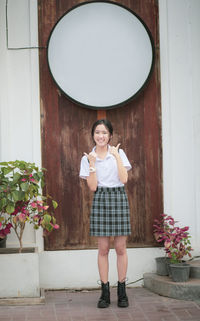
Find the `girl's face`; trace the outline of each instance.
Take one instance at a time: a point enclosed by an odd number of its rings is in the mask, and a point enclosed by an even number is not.
[[[108,130],[103,124],[99,124],[95,129],[94,133],[94,137],[93,137],[96,144],[96,146],[102,147],[108,144],[109,141],[111,136]]]

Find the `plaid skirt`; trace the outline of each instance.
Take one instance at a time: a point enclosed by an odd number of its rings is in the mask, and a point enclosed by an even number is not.
[[[127,195],[124,187],[115,187],[111,188],[107,187],[98,187],[94,194],[90,218],[90,236],[110,236],[131,235],[130,215],[129,206]]]

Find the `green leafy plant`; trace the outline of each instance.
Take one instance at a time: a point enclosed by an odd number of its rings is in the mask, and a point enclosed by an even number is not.
[[[189,228],[188,226],[182,228],[178,226],[177,225],[178,222],[173,219],[174,218],[165,214],[161,214],[161,220],[154,219],[154,224],[154,231],[153,231],[156,241],[164,244],[164,249],[166,253],[167,257],[169,257],[171,263],[178,263],[182,262],[183,258],[188,255],[190,257],[191,257],[191,253],[190,253],[193,249],[192,250],[190,239],[191,237],[188,232]]]
[[[0,165],[0,238],[3,238],[10,233],[11,229],[14,229],[20,244],[19,252],[22,252],[22,238],[25,227],[27,223],[33,224],[34,228],[37,229],[41,226],[43,229],[44,236],[48,234],[54,230],[59,228],[59,224],[56,224],[56,219],[54,215],[55,210],[58,206],[57,202],[53,200],[51,196],[47,195],[47,196],[42,195],[42,189],[45,185],[44,174],[45,170],[44,168],[40,169],[33,163],[16,160],[17,161],[1,162]]]

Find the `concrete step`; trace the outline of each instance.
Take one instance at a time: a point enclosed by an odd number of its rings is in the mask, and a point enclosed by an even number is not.
[[[200,300],[200,279],[190,278],[189,281],[185,282],[174,282],[167,276],[160,276],[155,273],[146,273],[143,275],[144,279],[144,287],[153,292],[160,295],[176,299],[183,300],[191,300],[193,301]]]
[[[191,265],[190,272],[190,277],[193,278],[200,279],[200,260],[195,260],[187,262],[188,263]]]

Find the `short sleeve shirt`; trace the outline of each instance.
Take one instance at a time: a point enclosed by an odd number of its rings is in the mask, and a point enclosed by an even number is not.
[[[117,162],[115,158],[109,151],[110,146],[109,148],[108,146],[108,151],[106,156],[103,160],[97,157],[96,160],[95,165],[98,184],[99,187],[117,187],[124,186],[124,185],[120,180],[118,174]],[[86,178],[90,175],[89,168],[89,163],[87,157],[88,156],[83,156],[81,160],[81,163],[79,176],[84,179],[88,179]],[[132,167],[125,153],[122,149],[119,149],[119,154],[121,158],[122,162],[124,166],[129,171]],[[95,151],[95,147],[94,146],[93,151]]]

